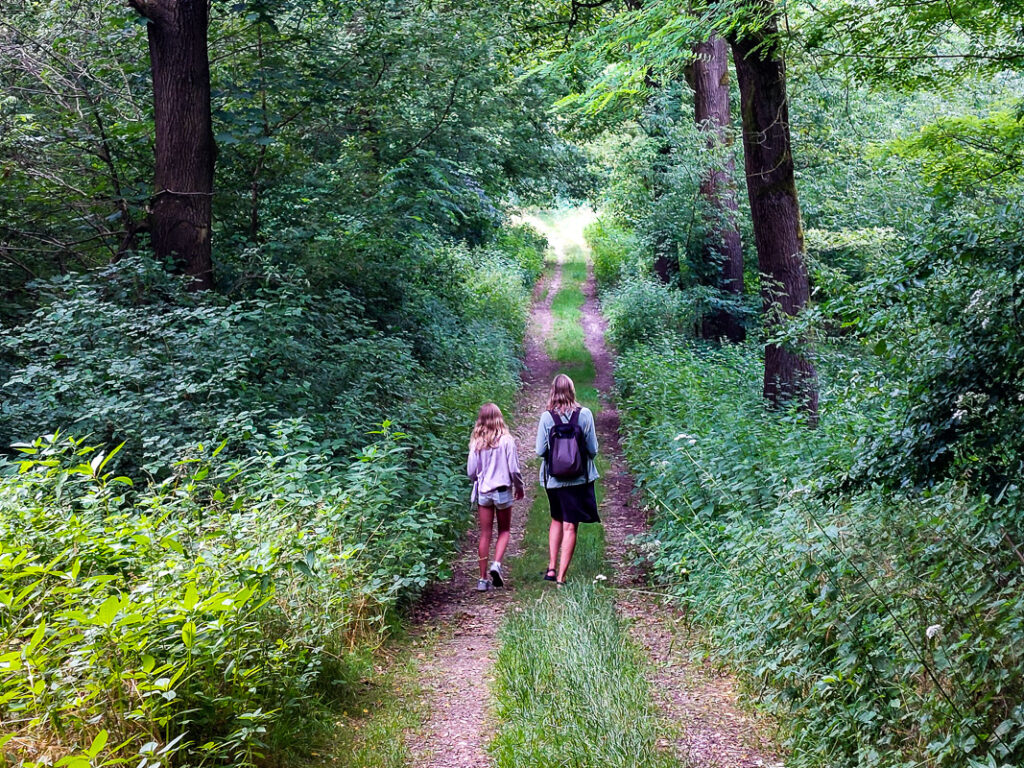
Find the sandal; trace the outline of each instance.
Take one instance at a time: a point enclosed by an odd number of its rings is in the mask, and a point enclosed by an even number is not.
[[[554,568],[550,568],[545,571],[543,578],[546,581],[556,581],[556,571]]]
[[[556,581],[556,587],[560,589],[565,587],[567,582],[563,581]]]

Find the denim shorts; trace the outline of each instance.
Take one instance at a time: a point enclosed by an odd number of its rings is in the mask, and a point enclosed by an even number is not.
[[[514,501],[514,493],[512,487],[508,486],[487,492],[482,492],[478,494],[477,503],[479,506],[492,507],[496,509],[506,509],[512,506]]]

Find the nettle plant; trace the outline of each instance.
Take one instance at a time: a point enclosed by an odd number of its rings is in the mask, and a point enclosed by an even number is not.
[[[19,447],[20,460],[2,467],[0,491],[0,718],[5,723],[2,750],[26,766],[50,764],[255,765],[264,755],[289,749],[309,738],[310,719],[328,697],[345,696],[344,683],[360,662],[354,650],[386,629],[389,607],[442,571],[461,520],[451,513],[456,495],[455,472],[434,477],[440,490],[431,498],[409,496],[419,486],[410,457],[419,442],[385,424],[347,467],[331,467],[319,455],[303,450],[301,430],[282,428],[277,446],[244,461],[223,459],[224,443],[212,450],[200,446],[192,458],[177,463],[165,480],[143,487],[107,471],[118,450],[105,452],[58,434]]]

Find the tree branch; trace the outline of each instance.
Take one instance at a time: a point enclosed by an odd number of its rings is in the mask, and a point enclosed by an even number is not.
[[[155,22],[165,21],[167,17],[167,9],[165,5],[158,0],[127,0],[127,5],[139,13],[140,15],[149,20]]]

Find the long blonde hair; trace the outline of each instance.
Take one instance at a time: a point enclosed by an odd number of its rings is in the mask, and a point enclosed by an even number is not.
[[[552,383],[546,409],[557,413],[566,414],[580,406],[576,399],[576,394],[574,384],[571,378],[564,374],[557,374]]]
[[[470,449],[478,451],[496,447],[503,436],[511,433],[505,422],[500,408],[495,403],[486,403],[479,408],[478,416],[471,435],[470,444]]]

